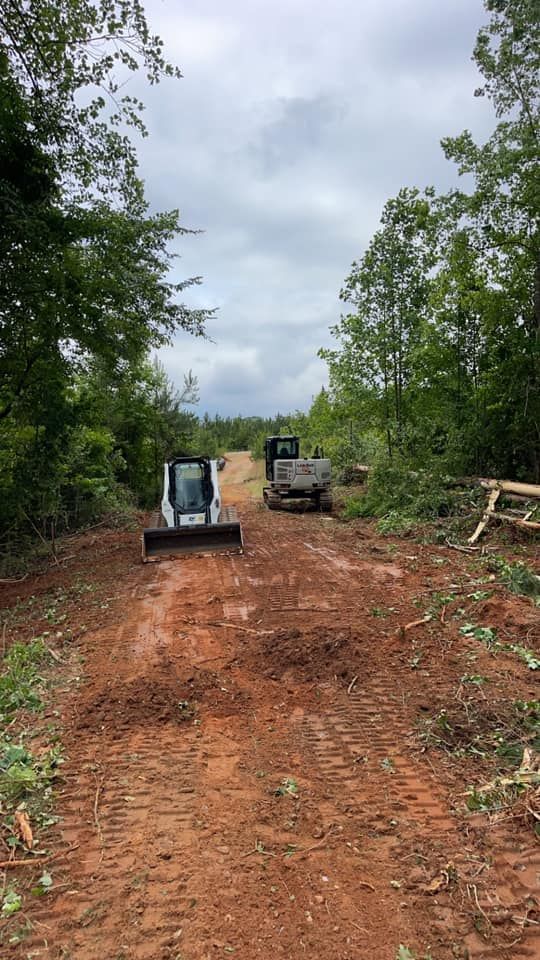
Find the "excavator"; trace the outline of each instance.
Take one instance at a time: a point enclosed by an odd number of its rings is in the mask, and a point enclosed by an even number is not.
[[[316,451],[316,455],[310,459],[300,458],[299,441],[298,436],[272,436],[265,439],[265,451],[266,477],[270,485],[263,488],[263,499],[271,511],[281,508],[283,500],[294,499],[311,499],[317,508],[324,512],[330,512],[333,506],[331,486],[331,462]]]
[[[218,469],[217,461],[206,457],[177,457],[164,464],[164,477],[161,510],[155,518],[154,526],[144,529],[142,540],[142,562],[163,558],[196,553],[217,552],[242,553],[243,541],[241,526],[234,507],[222,507],[217,473]]]

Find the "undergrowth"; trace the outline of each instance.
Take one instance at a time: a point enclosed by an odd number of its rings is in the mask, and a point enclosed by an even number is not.
[[[490,556],[484,561],[491,573],[495,573],[506,587],[514,594],[531,598],[535,604],[540,605],[540,577],[524,563],[519,561],[513,563],[500,556]]]
[[[423,719],[421,725],[421,740],[427,746],[435,746],[457,757],[475,757],[490,761],[498,772],[519,768],[525,748],[529,747],[536,752],[540,752],[540,700],[491,702],[475,691],[475,696],[462,696],[431,717]],[[476,687],[484,685],[474,681],[486,678],[463,677],[461,683],[467,682]]]
[[[40,689],[44,682],[42,675],[42,668],[51,660],[51,656],[44,642],[40,637],[28,643],[16,643],[12,645],[4,659],[4,669],[0,677],[0,723],[6,724],[12,719],[15,712],[22,709],[33,712],[38,711],[42,708]]]
[[[84,534],[87,529],[91,529],[95,520],[110,529],[134,531],[138,529],[139,523],[136,507],[132,503],[120,501],[114,505],[113,513],[105,508],[88,519],[86,523],[74,526],[68,533],[67,529],[58,539],[51,540],[37,534],[34,526],[24,530],[16,526],[10,532],[9,536],[0,542],[0,578],[17,578],[42,567],[62,556],[68,551],[73,538]]]
[[[473,623],[466,623],[461,627],[459,632],[464,636],[478,640],[485,644],[489,651],[494,654],[498,652],[510,652],[516,655],[525,665],[528,669],[533,671],[540,670],[540,657],[533,651],[519,643],[509,643],[499,641],[497,632],[493,627],[487,626],[478,626]]]
[[[53,791],[62,761],[61,749],[53,730],[47,730],[48,744],[31,749],[29,744],[36,736],[36,728],[30,717],[43,711],[46,682],[44,671],[51,661],[51,655],[41,637],[28,642],[13,644],[4,658],[0,682],[0,721],[3,731],[0,737],[0,836],[12,859],[24,859],[44,852],[39,850],[40,833],[57,820],[53,815]],[[4,884],[0,905],[0,917],[5,928],[0,934],[0,942],[18,943],[19,934],[14,925],[19,923],[16,916],[23,907],[24,897],[18,886],[17,879]],[[30,890],[33,896],[44,895],[52,884],[52,877],[44,870],[37,884]]]
[[[352,496],[346,501],[343,513],[344,520],[360,517],[375,517],[379,519],[378,530],[382,533],[408,533],[420,523],[458,515],[465,511],[476,510],[478,504],[483,497],[483,491],[457,489],[449,484],[450,479],[437,465],[427,468],[412,469],[410,464],[401,459],[381,460],[374,466],[366,493],[361,496]]]
[[[465,676],[461,678],[459,692],[454,700],[432,716],[420,720],[420,738],[425,748],[434,747],[444,751],[456,760],[472,759],[484,765],[484,782],[470,787],[466,792],[466,808],[472,812],[492,812],[512,807],[514,815],[527,820],[536,834],[540,835],[540,811],[536,809],[540,803],[540,772],[538,768],[538,757],[540,753],[540,700],[495,701],[485,696],[482,687],[489,681],[484,677]],[[464,693],[464,684],[473,692],[469,696]]]

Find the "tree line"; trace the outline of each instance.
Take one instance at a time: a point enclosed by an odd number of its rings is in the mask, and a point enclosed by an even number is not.
[[[470,186],[439,196],[433,188],[404,188],[384,205],[379,227],[361,257],[353,263],[339,294],[346,310],[332,329],[335,345],[319,352],[329,367],[329,385],[319,391],[307,413],[298,411],[281,418],[281,431],[299,434],[306,456],[318,446],[332,459],[337,477],[346,475],[348,467],[361,461],[372,466],[371,490],[358,509],[379,514],[402,510],[406,499],[409,512],[430,515],[450,509],[447,478],[466,475],[488,475],[540,482],[540,184],[539,145],[540,21],[537,0],[484,0],[489,22],[479,30],[473,55],[484,82],[474,93],[492,101],[496,123],[492,134],[485,144],[476,144],[468,131],[442,142],[444,152]],[[252,446],[257,456],[262,456],[262,434]]]
[[[196,400],[196,382],[188,376],[183,392],[174,391],[160,365],[150,361],[150,355],[180,329],[202,337],[210,311],[189,309],[182,294],[200,278],[170,283],[171,241],[190,232],[180,224],[178,211],[149,212],[129,131],[145,132],[140,101],[124,92],[124,81],[133,71],[143,71],[150,83],[181,73],[164,58],[162,40],[152,34],[139,0],[0,0],[0,492],[0,543],[14,549],[26,534],[48,537],[56,531],[86,521],[131,493],[143,502],[155,494],[155,465],[165,449],[187,445],[195,423],[183,404]]]
[[[540,371],[539,106],[540,38],[537,0],[484,0],[489,22],[479,31],[473,55],[484,80],[475,94],[489,98],[495,114],[494,131],[485,144],[476,144],[468,131],[443,141],[444,152],[469,186],[439,196],[434,189],[404,188],[386,203],[375,235],[346,277],[340,294],[345,310],[333,329],[335,347],[319,352],[329,365],[329,385],[316,396],[309,411],[267,418],[196,416],[197,377],[187,373],[182,389],[175,388],[153,354],[179,330],[202,337],[211,311],[188,308],[183,295],[200,277],[170,283],[173,241],[191,232],[179,222],[178,211],[150,212],[130,134],[144,131],[143,104],[124,90],[129,73],[142,70],[150,83],[181,74],[164,57],[162,40],[151,32],[140,0],[0,0],[0,552],[17,552],[24,537],[50,537],[126,504],[153,505],[158,498],[162,461],[169,456],[192,452],[215,456],[229,449],[251,449],[260,456],[265,435],[282,432],[299,433],[305,454],[321,444],[338,469],[356,461],[369,461],[387,489],[391,472],[421,468],[440,474],[481,473],[540,481]]]
[[[443,150],[470,186],[438,196],[434,189],[404,188],[384,206],[379,227],[362,256],[354,262],[339,294],[346,310],[332,330],[336,346],[319,352],[329,365],[330,389],[317,398],[308,417],[307,429],[324,431],[338,458],[373,459],[381,466],[423,467],[451,474],[484,474],[540,482],[540,208],[539,143],[540,22],[537,0],[484,0],[489,19],[477,36],[473,57],[484,80],[474,95],[490,98],[497,123],[487,142],[477,145],[469,131],[442,141]]]

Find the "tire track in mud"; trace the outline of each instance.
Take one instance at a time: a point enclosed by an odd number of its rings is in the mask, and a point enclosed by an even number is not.
[[[462,841],[458,828],[459,822],[452,816],[448,796],[440,788],[430,766],[405,754],[401,746],[412,733],[414,717],[403,698],[403,690],[394,679],[379,678],[362,684],[361,678],[348,698],[342,694],[327,714],[309,713],[300,720],[302,739],[314,757],[332,794],[337,798],[341,793],[371,801],[386,810],[385,817],[406,820],[418,838],[446,835],[452,849],[459,849]],[[538,923],[538,907],[540,854],[536,851],[519,855],[510,841],[492,857],[493,881],[478,889],[479,907],[477,920],[482,921],[482,909],[488,917],[500,914],[518,921],[530,909]],[[329,547],[302,540],[295,542],[294,568],[300,571],[300,594],[320,608],[321,598],[330,591],[337,606],[354,602],[350,588],[357,577],[364,578],[367,572],[365,562]],[[497,931],[491,944],[475,933],[468,937],[470,960],[534,960],[540,956],[540,933],[537,926],[525,926],[521,937],[515,924],[513,942],[507,947]],[[279,612],[280,594],[287,601],[287,574],[275,575],[273,589],[276,602],[269,604],[268,613],[275,617]],[[392,564],[377,565],[377,570],[371,572],[378,584],[399,582],[402,573]],[[381,790],[381,771],[385,776],[385,789]],[[520,872],[516,872],[516,863],[521,864]]]
[[[300,595],[300,585],[297,577],[293,572],[282,576],[273,577],[268,599],[269,601],[269,613],[272,615],[299,611]]]
[[[386,782],[389,812],[398,810],[423,828],[435,823],[440,830],[451,830],[454,824],[449,812],[446,799],[436,785],[426,764],[414,764],[402,752],[400,745],[410,733],[410,726],[396,701],[393,686],[380,681],[368,685],[360,692],[352,692],[348,700],[343,700],[324,718],[311,714],[303,719],[304,735],[314,752],[323,773],[332,780],[336,776],[347,782],[370,792],[370,780],[376,779],[380,787],[381,774],[388,776]]]
[[[303,717],[301,722],[304,739],[313,751],[323,773],[330,783],[336,780],[351,787],[381,772],[381,764],[388,763],[388,782],[392,801],[407,809],[412,817],[427,825],[434,822],[445,828],[453,827],[446,800],[437,790],[427,765],[415,765],[399,750],[399,745],[410,733],[410,718],[403,709],[402,698],[392,682],[380,679],[362,688],[361,680],[357,689],[338,703],[328,715],[312,714]],[[366,563],[332,549],[306,542],[304,531],[299,531],[293,566],[302,573],[289,572],[273,576],[267,613],[274,618],[283,611],[302,610],[302,601],[313,604],[320,613],[332,613],[332,608],[324,609],[324,593],[330,591],[332,604],[351,606],[352,577],[365,575]],[[401,578],[401,572],[393,565],[377,565],[377,579],[395,580]]]
[[[497,877],[497,883],[474,891],[477,909],[477,922],[481,926],[487,917],[496,930],[498,926],[510,925],[510,932],[503,943],[500,936],[497,945],[483,940],[477,931],[466,938],[472,960],[536,960],[540,955],[540,932],[538,928],[540,900],[540,851],[536,845],[527,850],[518,851],[508,835],[499,837],[501,845],[491,854],[489,867]],[[526,921],[531,913],[532,924]],[[522,933],[517,932],[522,924]]]
[[[453,847],[458,850],[462,841],[457,831],[458,821],[452,817],[446,797],[438,787],[431,771],[421,760],[414,762],[401,751],[399,745],[410,735],[411,719],[400,702],[395,685],[378,681],[344,699],[324,717],[319,714],[306,715],[301,721],[303,737],[314,755],[324,776],[337,795],[343,789],[352,797],[361,794],[362,802],[370,801],[385,810],[384,819],[406,820],[418,837],[446,834]],[[537,927],[540,886],[540,852],[537,847],[519,853],[509,837],[493,855],[490,864],[493,880],[487,875],[478,890],[474,885],[466,886],[477,921],[481,926],[487,916],[494,923],[489,942],[475,932],[466,937],[470,960],[536,960],[540,955],[540,932]],[[513,935],[507,946],[498,932],[498,925],[510,921]],[[525,924],[521,936],[517,924],[530,910],[534,924]],[[381,791],[381,769],[386,763],[387,791]]]
[[[193,736],[173,729],[160,731],[159,745],[150,733],[138,731],[102,745],[97,759],[95,742],[89,742],[84,750],[88,759],[81,774],[59,799],[58,809],[62,819],[61,834],[63,843],[70,846],[77,841],[82,852],[77,854],[77,876],[69,885],[69,903],[72,910],[69,936],[63,935],[64,942],[47,943],[45,932],[58,922],[59,902],[55,901],[49,906],[46,897],[31,915],[36,925],[33,936],[25,940],[26,951],[51,960],[65,956],[85,960],[108,957],[110,943],[122,941],[130,958],[155,958],[165,948],[179,927],[180,917],[188,898],[179,881],[179,864],[185,851],[196,843],[195,829],[198,748]],[[145,943],[151,932],[151,944]]]
[[[94,657],[105,659],[107,667],[95,674],[83,691],[84,708],[74,697],[72,737],[66,740],[66,787],[58,798],[61,844],[80,847],[65,866],[72,878],[66,897],[47,897],[32,911],[33,933],[24,940],[25,953],[49,960],[72,957],[81,960],[101,960],[110,956],[110,945],[121,943],[129,960],[153,960],[169,945],[190,902],[182,886],[178,865],[184,852],[197,841],[194,825],[200,753],[195,730],[184,723],[180,714],[176,723],[161,722],[156,730],[151,700],[137,704],[137,691],[164,688],[157,704],[165,703],[174,691],[174,677],[168,659],[178,589],[168,564],[154,565],[151,581],[132,589],[124,623],[114,630],[99,632],[97,643],[91,641]],[[61,913],[69,906],[71,920],[66,924]],[[186,575],[180,591],[187,589],[193,577]],[[49,931],[61,929],[61,937],[51,936]]]
[[[410,733],[410,724],[404,711],[399,709],[394,686],[379,681],[350,696],[349,702],[343,701],[325,716],[310,713],[300,720],[303,738],[316,759],[322,773],[335,796],[361,797],[362,805],[373,804],[378,808],[373,825],[383,820],[407,821],[419,841],[423,835],[432,837],[435,829],[439,837],[445,835],[456,850],[462,842],[457,831],[458,823],[451,815],[447,801],[426,764],[412,761],[400,751],[399,745]],[[474,885],[465,885],[476,921],[481,926],[486,918],[495,923],[486,941],[476,931],[465,938],[469,960],[536,960],[540,955],[540,932],[537,927],[540,884],[540,853],[537,848],[519,853],[509,840],[493,855],[490,866],[495,883],[487,881],[478,891]],[[506,921],[511,923],[512,938],[505,943],[496,926]],[[529,911],[534,924],[524,924],[521,936],[517,924]],[[387,790],[381,790],[381,768],[387,771]],[[433,909],[428,900],[426,910]]]
[[[34,953],[42,960],[156,960],[218,956],[230,942],[232,917],[242,913],[246,928],[239,930],[235,951],[238,958],[296,956],[315,929],[315,939],[305,955],[338,960],[394,956],[398,942],[426,931],[436,914],[432,899],[424,897],[419,907],[399,914],[400,895],[388,889],[399,843],[390,851],[382,844],[375,854],[377,892],[358,891],[346,825],[365,833],[368,850],[371,827],[394,818],[404,825],[405,844],[435,836],[453,850],[461,842],[444,793],[424,760],[414,758],[404,746],[414,724],[413,711],[378,646],[365,644],[371,679],[360,679],[348,695],[329,680],[322,683],[325,708],[317,709],[313,693],[291,672],[290,716],[280,717],[280,689],[251,664],[246,671],[233,655],[253,640],[252,631],[339,623],[341,609],[365,622],[368,609],[399,577],[387,566],[376,564],[376,598],[363,588],[368,566],[346,550],[329,549],[311,523],[308,538],[318,549],[306,546],[304,524],[271,514],[247,525],[245,557],[213,557],[153,565],[145,584],[134,589],[124,625],[117,631],[100,631],[98,643],[111,647],[100,652],[94,644],[94,689],[111,698],[110,723],[75,718],[72,745],[77,757],[59,804],[63,844],[80,846],[58,873],[60,883],[67,877],[65,894],[43,901],[31,914],[39,923],[20,956]],[[201,699],[202,727],[153,719],[134,708],[125,723],[112,708],[116,683],[126,686],[137,677],[164,684],[177,667],[200,671],[204,662],[230,659],[232,673],[218,673],[218,692],[237,684],[253,693],[253,706],[228,713],[218,710],[224,694]],[[272,794],[254,771],[268,772],[276,782],[292,770],[303,782],[300,800],[312,818],[299,835],[283,832],[283,822],[272,815]],[[531,877],[529,854],[526,871],[516,871],[516,852],[511,846],[498,852],[492,869],[505,885],[478,891],[482,908],[491,912],[495,895],[520,914]],[[291,857],[283,874],[281,849],[290,839],[309,849],[316,838],[312,826],[337,817],[346,832],[302,859]],[[479,940],[471,944],[470,960],[510,960],[510,954]],[[526,930],[522,945],[516,945],[511,960],[533,960],[536,943]],[[252,848],[259,837],[270,846],[266,865]],[[348,888],[328,887],[329,895],[318,875],[324,871]],[[348,822],[342,814],[350,799],[360,814]],[[274,742],[274,716],[280,720],[281,742]],[[321,775],[309,780],[313,757]],[[286,767],[293,743],[296,767]],[[347,932],[335,933],[337,917]],[[224,629],[211,623],[222,620],[232,626]]]

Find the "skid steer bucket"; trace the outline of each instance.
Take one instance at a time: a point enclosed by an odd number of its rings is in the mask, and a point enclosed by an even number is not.
[[[142,557],[144,562],[163,557],[171,557],[195,553],[236,552],[243,552],[243,540],[240,522],[236,520],[210,524],[176,527],[166,527],[148,528],[143,531],[142,546]]]

